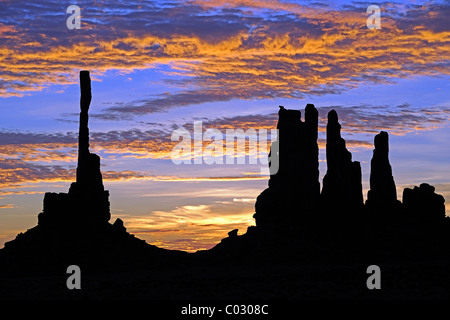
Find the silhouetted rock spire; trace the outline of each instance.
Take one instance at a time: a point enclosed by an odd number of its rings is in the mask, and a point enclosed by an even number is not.
[[[389,138],[387,132],[382,131],[374,137],[374,142],[375,148],[373,151],[373,156],[371,161],[370,184],[370,189],[368,193],[366,204],[371,211],[376,210],[379,215],[387,212],[391,209],[396,209],[399,204],[397,200],[397,194],[391,166],[389,162]]]
[[[307,204],[308,210],[313,210],[317,205],[319,199],[320,193],[319,170],[319,150],[317,141],[318,135],[318,111],[313,104],[307,104],[305,111],[305,115],[304,134],[305,138],[304,149],[304,165],[303,163],[304,170],[303,189],[305,196],[305,203]]]
[[[318,147],[317,143],[318,115],[317,109],[311,104],[307,104],[305,112],[305,123],[301,119],[301,112],[297,110],[287,110],[281,105],[278,113],[279,117],[277,126],[278,132],[277,140],[271,146],[271,156],[278,150],[279,158],[279,171],[271,175],[269,182],[269,187],[258,196],[255,206],[255,217],[257,225],[263,227],[277,227],[289,225],[299,221],[303,216],[312,214],[316,208],[320,190],[318,164]]]
[[[89,140],[88,117],[88,113],[90,104],[92,99],[90,75],[89,71],[80,71],[80,110],[79,133],[79,151],[78,156],[79,162],[89,154]]]
[[[77,176],[76,183],[80,188],[87,189],[94,191],[103,191],[104,189],[102,181],[102,176],[100,170],[100,158],[96,155],[89,152],[89,143],[88,112],[92,97],[91,92],[91,84],[89,71],[80,71],[80,89],[81,93],[80,102],[80,113],[78,157]]]
[[[323,180],[323,186],[321,196],[321,201],[325,211],[333,211],[340,210],[347,213],[355,213],[363,208],[362,188],[361,177],[361,170],[360,163],[356,161],[352,161],[352,154],[347,150],[345,142],[340,133],[341,127],[338,120],[338,116],[335,110],[331,110],[328,115],[326,152],[327,166],[327,172]],[[329,214],[333,212],[325,212]]]
[[[300,191],[301,169],[300,170],[301,137],[303,129],[301,119],[301,112],[298,110],[287,110],[281,105],[278,113],[279,117],[277,126],[278,132],[277,140],[279,151],[279,165],[278,172],[270,177],[269,186],[277,189],[295,193]]]

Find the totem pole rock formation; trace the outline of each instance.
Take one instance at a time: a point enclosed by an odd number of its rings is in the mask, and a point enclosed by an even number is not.
[[[95,192],[104,191],[100,169],[100,157],[94,154],[91,154],[89,150],[89,139],[88,116],[88,112],[90,104],[92,98],[91,93],[91,86],[89,74],[89,71],[80,71],[80,88],[81,92],[80,105],[79,142],[78,151],[78,161],[76,181],[72,186],[74,188],[78,188]]]
[[[361,211],[363,207],[362,186],[362,180],[360,163],[356,161],[352,161],[352,154],[347,150],[345,141],[340,134],[341,126],[338,120],[338,116],[335,110],[331,110],[328,114],[328,122],[326,130],[327,134],[326,152],[327,166],[327,171],[323,179],[323,186],[321,196],[321,202],[324,213],[327,215],[337,211],[347,214],[354,214]],[[346,218],[344,216],[339,218]]]
[[[91,87],[89,71],[80,71],[80,86],[81,90],[80,107],[80,117],[78,147],[78,161],[76,178],[76,182],[72,183],[68,194],[64,193],[46,193],[44,199],[44,210],[39,216],[39,225],[46,227],[52,227],[65,226],[65,228],[94,228],[107,224],[110,218],[109,197],[109,192],[104,189],[100,167],[100,156],[90,153],[89,146],[88,112],[91,100]]]
[[[118,218],[113,224],[109,223],[110,215],[109,192],[104,189],[100,167],[100,157],[89,152],[89,145],[88,112],[91,99],[89,71],[80,71],[81,97],[80,104],[81,108],[78,147],[79,152],[76,179],[71,185],[68,193],[45,193],[43,210],[38,216],[38,225],[20,234],[13,240],[5,243],[5,248],[0,251],[0,270],[14,273],[19,272],[25,272],[28,265],[32,264],[34,268],[28,272],[47,272],[51,270],[62,270],[70,264],[97,266],[113,266],[112,262],[123,261],[135,261],[146,258],[148,254],[159,254],[164,250],[148,244],[127,232],[122,220]]]

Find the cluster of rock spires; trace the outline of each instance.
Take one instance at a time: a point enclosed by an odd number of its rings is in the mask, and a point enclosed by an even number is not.
[[[265,229],[285,229],[300,222],[304,218],[318,215],[330,220],[348,221],[365,214],[375,218],[385,217],[391,219],[401,215],[423,221],[436,221],[445,218],[444,197],[434,193],[434,187],[424,184],[413,189],[405,188],[403,195],[403,204],[398,201],[396,188],[388,155],[389,151],[388,133],[383,131],[376,135],[374,141],[375,146],[371,163],[370,186],[365,204],[363,200],[361,168],[360,163],[352,160],[352,154],[347,150],[345,141],[341,136],[341,128],[336,111],[332,110],[328,113],[328,121],[326,129],[326,149],[327,171],[323,179],[322,191],[320,192],[319,180],[318,143],[318,110],[311,104],[307,104],[305,111],[305,122],[301,121],[301,112],[296,110],[287,110],[280,105],[278,126],[279,134],[271,149],[271,153],[278,148],[279,166],[278,172],[270,176],[269,187],[258,196],[255,207],[255,218],[257,227]]]
[[[327,170],[320,189],[319,176],[318,141],[318,111],[311,103],[305,108],[305,120],[301,121],[301,111],[279,108],[278,139],[272,143],[269,160],[278,161],[278,171],[271,174],[267,188],[257,197],[254,215],[256,226],[250,226],[244,234],[238,236],[238,230],[234,230],[216,246],[210,250],[231,260],[266,261],[296,263],[372,263],[376,261],[427,261],[446,258],[450,252],[446,244],[450,239],[450,221],[445,215],[444,197],[435,193],[435,188],[425,183],[417,187],[404,189],[403,202],[399,202],[389,159],[389,147],[388,134],[383,131],[376,135],[370,174],[370,187],[365,204],[363,199],[361,166],[359,162],[353,161],[351,153],[347,150],[345,141],[342,137],[337,113],[333,110],[329,111],[326,132],[326,150]]]

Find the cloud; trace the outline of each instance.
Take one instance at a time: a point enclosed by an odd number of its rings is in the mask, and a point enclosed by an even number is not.
[[[449,123],[450,106],[432,106],[424,108],[414,107],[406,103],[397,106],[387,105],[377,105],[365,104],[349,106],[336,105],[324,106],[316,106],[319,114],[319,131],[325,131],[327,122],[327,113],[333,109],[338,113],[339,120],[343,131],[350,133],[354,133],[375,134],[382,130],[387,131],[393,134],[402,135],[415,131],[431,130]],[[235,129],[239,128],[246,130],[251,128],[258,129],[272,129],[276,128],[278,117],[277,113],[273,113],[263,115],[259,114],[217,118],[215,119],[206,119],[202,122],[203,128],[216,128],[220,130],[224,130],[228,128]],[[297,109],[297,107],[284,106],[288,109]],[[304,108],[298,108],[302,113],[304,119]]]
[[[96,115],[96,117],[105,120],[113,120],[124,119],[128,113],[133,115],[164,112],[171,108],[194,104],[200,104],[213,101],[228,101],[233,97],[227,97],[219,90],[192,90],[174,94],[168,93],[160,94],[157,98],[136,100],[131,102],[108,108],[106,112]]]
[[[449,123],[450,106],[437,106],[422,108],[413,107],[407,103],[395,106],[383,105],[374,105],[366,104],[348,107],[342,106],[328,106],[319,108],[320,124],[324,131],[328,112],[333,109],[337,111],[342,130],[351,133],[364,133],[375,134],[381,131],[387,131],[393,134],[402,135],[416,131],[428,130],[432,130],[445,125]]]
[[[69,132],[64,134],[65,133],[34,133],[18,132],[0,131],[0,145],[32,144],[38,143],[42,144],[49,143],[60,143],[64,144],[69,143],[73,143],[77,142],[77,134]]]
[[[3,159],[0,163],[0,188],[7,188],[18,187],[23,184],[43,182],[67,182],[74,181],[76,174],[75,168],[69,168],[59,165],[47,165],[32,163],[18,159]],[[142,176],[140,173],[132,171],[125,171],[117,172],[109,170],[103,170],[102,173],[104,180],[114,181],[133,178],[138,178]]]
[[[77,33],[66,29],[65,22],[68,16],[63,5],[50,0],[37,4],[21,1],[12,1],[0,15],[2,19],[0,51],[4,59],[0,60],[1,77],[0,96],[23,95],[56,84],[75,84],[77,71],[81,69],[91,69],[94,80],[100,80],[108,70],[123,74],[137,70],[155,68],[161,65],[169,66],[170,83],[179,86],[178,91],[111,107],[97,117],[119,119],[163,111],[180,106],[215,101],[228,101],[232,99],[294,98],[340,92],[357,86],[378,83],[390,83],[400,78],[422,75],[436,75],[449,74],[449,53],[450,29],[445,22],[449,8],[448,4],[427,4],[420,7],[406,4],[383,3],[383,28],[377,31],[369,30],[365,25],[367,17],[362,4],[344,7],[332,6],[309,7],[306,2],[298,3],[274,1],[203,1],[162,3],[156,2],[148,3],[134,2],[109,4],[85,2],[82,6],[83,26]]]

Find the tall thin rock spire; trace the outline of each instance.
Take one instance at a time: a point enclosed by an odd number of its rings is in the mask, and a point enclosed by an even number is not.
[[[89,71],[80,71],[80,91],[81,95],[80,100],[80,119],[78,145],[78,160],[76,182],[78,190],[93,191],[104,191],[102,177],[100,170],[100,158],[96,155],[89,152],[89,135],[88,120],[89,118],[88,113],[92,97],[91,92],[91,83]]]
[[[341,136],[341,126],[338,120],[338,116],[335,110],[331,110],[328,114],[327,135],[326,153],[327,165],[327,172],[323,180],[323,187],[321,195],[323,208],[328,212],[332,212],[338,209],[343,210],[349,214],[355,213],[361,210],[363,206],[361,175],[361,169],[359,161],[352,161],[352,154],[347,150],[345,141]]]
[[[382,214],[389,215],[391,212],[398,211],[398,206],[400,203],[397,199],[397,193],[395,184],[389,159],[389,137],[387,132],[382,131],[374,137],[374,145],[373,156],[371,162],[370,185],[370,189],[368,192],[366,204],[370,212],[375,211],[378,216]]]
[[[80,100],[80,109],[79,138],[79,152],[78,156],[81,160],[89,154],[89,140],[88,117],[88,112],[92,97],[91,92],[91,86],[90,75],[89,71],[80,71],[80,91],[81,95]]]
[[[80,91],[81,95],[80,100],[80,113],[78,147],[78,155],[77,178],[77,183],[84,184],[88,177],[86,176],[87,172],[85,164],[89,163],[89,158],[90,154],[89,149],[89,143],[88,112],[92,97],[91,92],[91,86],[90,75],[89,71],[80,71]]]

